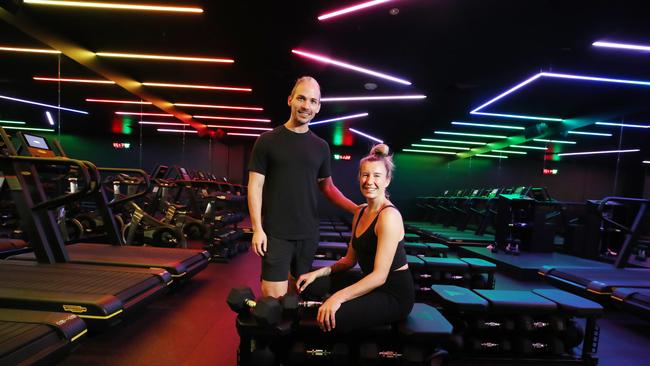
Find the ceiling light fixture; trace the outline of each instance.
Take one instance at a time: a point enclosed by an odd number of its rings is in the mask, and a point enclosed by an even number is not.
[[[203,9],[195,7],[184,7],[168,6],[144,4],[134,4],[118,3],[100,2],[78,1],[39,0],[23,0],[26,4],[58,6],[92,8],[124,10],[137,10],[163,12],[172,12],[195,13],[203,13]]]
[[[144,125],[157,125],[176,126],[191,126],[188,124],[172,122],[160,122],[144,121],[140,121],[137,123]]]
[[[331,97],[321,98],[321,102],[332,102],[355,101],[373,101],[396,100],[402,100],[425,99],[427,95],[395,95],[393,96],[366,96],[344,97]]]
[[[322,21],[353,12],[385,3],[386,3],[392,0],[374,0],[365,2],[352,6],[329,12],[318,16],[318,21]]]
[[[231,91],[238,92],[252,92],[251,88],[225,86],[200,85],[190,84],[161,83],[151,82],[143,82],[142,85],[147,86],[159,87],[182,88],[202,89],[215,90]]]
[[[409,149],[404,149],[401,151],[406,152],[412,152],[423,153],[434,154],[451,155],[455,155],[457,154],[453,152],[441,151],[429,150]]]
[[[641,150],[639,149],[629,149],[625,150],[611,150],[599,151],[579,152],[567,153],[563,153],[555,154],[558,156],[570,156],[591,155],[603,154],[618,153],[622,153],[637,152]]]
[[[214,116],[198,115],[194,115],[193,118],[204,119],[226,120],[239,121],[258,122],[269,123],[272,121],[269,119],[245,118],[236,117]]]
[[[258,137],[261,135],[259,134],[243,133],[231,132],[227,132],[227,135],[232,136],[237,136],[254,137]]]
[[[46,116],[49,123],[49,124],[53,126],[55,124],[52,116],[50,112],[49,111],[45,111]]]
[[[619,123],[601,122],[597,122],[594,124],[599,125],[610,126],[621,127],[638,128],[642,128],[647,129],[645,128],[650,128],[650,125],[631,124],[625,123]]]
[[[157,55],[151,54],[137,54],[125,53],[103,52],[97,52],[96,55],[102,57],[124,58],[143,59],[157,60],[174,61],[204,62],[213,63],[234,63],[234,59],[216,58],[197,57],[187,56]]]
[[[504,154],[510,154],[525,155],[528,153],[526,152],[520,151],[502,150],[491,150],[492,152],[496,152]]]
[[[611,137],[613,135],[610,133],[599,133],[593,132],[575,131],[568,131],[568,134],[582,135],[595,136]]]
[[[368,116],[368,113],[364,112],[365,113],[353,114],[354,115],[341,116],[336,118],[332,118],[324,120],[321,120],[309,123],[310,126],[332,122],[341,121],[351,119],[364,117]]]
[[[173,103],[174,106],[186,107],[205,108],[221,109],[238,110],[263,111],[263,108],[259,107],[233,106],[221,105],[199,104],[183,103]]]
[[[537,116],[533,116],[513,114],[488,113],[486,112],[470,112],[470,114],[487,116],[498,117],[509,118],[513,119],[536,120],[556,122],[561,122],[565,120],[558,118],[545,117]]]
[[[86,98],[85,100],[86,102],[105,103],[126,104],[150,105],[153,103],[145,101],[127,100],[120,100],[104,99],[100,99]]]
[[[138,112],[137,112],[116,111],[115,114],[120,115],[127,115],[144,116],[148,116],[167,117],[174,117],[174,115],[172,114],[158,113]]]
[[[517,148],[535,150],[543,150],[545,151],[549,149],[546,147],[531,146],[523,145],[511,145],[510,148]]]
[[[115,84],[115,82],[110,80],[90,79],[68,78],[64,78],[44,77],[34,76],[33,79],[39,81],[63,82],[85,83],[104,84]]]
[[[55,54],[60,54],[61,52],[57,50],[48,49],[28,48],[16,47],[0,46],[0,51],[14,52],[33,53]]]
[[[52,108],[59,110],[67,111],[77,113],[83,114],[87,114],[89,113],[85,111],[68,108],[61,107],[43,103],[32,101],[1,95],[0,94],[0,99],[4,99],[18,102],[23,103],[35,105]]]
[[[482,154],[478,154],[474,156],[482,157],[493,158],[503,159],[507,159],[508,157],[509,156],[499,155]]]
[[[269,131],[273,129],[271,128],[254,127],[242,126],[235,126],[219,125],[215,125],[209,124],[205,126],[211,128],[234,129],[251,130],[265,131]]]
[[[484,142],[482,142],[464,141],[460,140],[456,140],[436,139],[423,138],[420,140],[427,142],[440,142],[445,143],[460,144],[479,145],[483,146],[488,144]]]
[[[18,124],[23,125],[27,123],[22,121],[6,120],[0,120],[0,123],[7,124]]]
[[[490,124],[473,123],[463,122],[456,122],[454,121],[450,123],[453,125],[459,125],[477,127],[494,128],[503,129],[524,130],[525,130],[525,127],[517,126],[506,125]]]
[[[597,41],[591,44],[596,47],[612,48],[639,51],[650,52],[650,46],[621,43],[615,42]]]
[[[293,49],[291,52],[298,55],[314,60],[328,64],[331,64],[343,68],[351,70],[381,78],[387,80],[399,83],[405,85],[411,85],[412,83],[406,80],[401,79],[385,74],[343,62],[324,56],[312,53]]]
[[[353,128],[349,128],[350,131],[357,134],[367,138],[371,140],[379,143],[383,143],[383,140],[380,139],[372,136],[360,131]]]
[[[54,132],[56,131],[54,129],[40,128],[20,127],[12,126],[2,126],[3,129],[23,130],[32,131]]]
[[[576,142],[575,141],[561,140],[540,139],[533,139],[533,141],[540,142],[550,143],[567,144],[576,144]]]
[[[162,132],[177,133],[190,133],[195,134],[199,132],[195,130],[187,130],[169,129],[157,129],[158,132]]]
[[[413,143],[411,144],[413,147],[417,147],[436,148],[440,149],[457,150],[470,150],[470,148],[468,147],[445,146],[440,145],[436,145],[420,144]]]
[[[467,133],[452,132],[442,131],[434,131],[434,134],[451,135],[463,136],[478,137],[490,138],[499,139],[503,139],[508,138],[508,136],[498,135],[481,134]]]

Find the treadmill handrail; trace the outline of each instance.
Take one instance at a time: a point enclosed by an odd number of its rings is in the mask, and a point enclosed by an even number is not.
[[[606,197],[601,200],[599,205],[597,209],[600,214],[601,219],[618,228],[628,233],[631,231],[631,228],[623,225],[607,217],[603,214],[606,206],[608,202],[627,202],[638,203],[641,205],[650,205],[650,200],[646,199],[632,198],[627,197],[609,196],[611,197]]]
[[[61,165],[76,166],[80,168],[79,172],[83,175],[84,182],[87,182],[85,189],[52,198],[34,205],[31,210],[51,209],[62,206],[68,203],[76,200],[80,197],[88,194],[98,189],[99,185],[98,181],[92,179],[88,167],[83,161],[79,160],[58,157],[53,158],[18,156],[0,156],[1,159],[23,162],[36,165],[37,164]]]
[[[100,167],[97,167],[98,171],[103,172],[129,173],[133,173],[140,176],[144,179],[145,188],[143,191],[130,195],[126,195],[120,198],[112,200],[109,204],[109,206],[113,207],[127,201],[132,201],[140,197],[144,196],[151,191],[153,186],[150,179],[148,174],[142,169],[128,168],[101,167]]]

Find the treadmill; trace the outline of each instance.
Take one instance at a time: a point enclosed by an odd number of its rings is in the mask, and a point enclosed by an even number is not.
[[[52,211],[57,207],[68,203],[91,191],[99,189],[99,183],[82,161],[69,159],[25,157],[17,156],[4,130],[0,128],[0,189],[0,193],[9,193],[16,206],[22,227],[37,258],[38,262],[27,262],[0,260],[0,304],[5,308],[73,313],[83,319],[89,327],[102,327],[120,322],[125,315],[144,306],[166,292],[172,279],[168,272],[159,268],[145,268],[103,267],[69,263],[69,258]],[[46,167],[53,165],[75,167],[85,183],[84,189],[75,193],[52,197],[46,195],[35,168],[36,165]]]
[[[0,309],[0,365],[9,365],[53,364],[73,349],[81,338],[88,332],[86,326],[81,318],[71,314],[10,309]]]
[[[102,217],[107,234],[107,238],[110,244],[82,243],[67,245],[66,249],[71,263],[111,266],[118,266],[142,268],[161,268],[170,273],[176,284],[182,283],[207,267],[211,256],[206,250],[179,248],[171,248],[132,246],[126,246],[115,222],[111,207],[147,194],[148,189],[130,196],[116,199],[109,203],[104,191],[101,187],[90,194]],[[46,156],[56,159],[67,159],[62,147],[55,141],[51,143],[41,136],[18,132],[17,136],[23,148],[32,156]],[[96,176],[99,182],[99,171],[117,173],[122,172],[141,175],[149,188],[149,177],[144,171],[136,169],[116,168],[97,168],[92,163],[84,161],[90,172]],[[26,253],[9,257],[13,260],[30,261],[35,261],[37,256],[33,253]]]
[[[642,303],[645,298],[646,313],[650,308],[650,268],[634,268],[626,267],[634,246],[638,239],[644,221],[647,217],[647,212],[650,205],[650,200],[620,197],[607,197],[600,201],[598,209],[601,219],[625,233],[623,244],[613,266],[606,268],[579,268],[546,266],[539,270],[539,274],[556,286],[601,302],[608,301],[613,298],[619,302],[634,301]],[[636,207],[637,211],[629,228],[602,214],[607,205],[624,205],[628,207]]]

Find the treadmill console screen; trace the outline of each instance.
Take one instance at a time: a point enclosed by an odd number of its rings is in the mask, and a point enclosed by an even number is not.
[[[36,135],[24,134],[25,140],[26,140],[29,147],[37,148],[46,150],[50,150],[50,149],[46,141],[43,137],[37,136]]]

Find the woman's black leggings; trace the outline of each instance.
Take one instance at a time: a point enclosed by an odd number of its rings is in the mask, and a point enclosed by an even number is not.
[[[412,309],[414,301],[414,293],[413,280],[409,269],[390,272],[384,285],[362,296],[343,303],[335,316],[336,323],[335,332],[342,334],[361,329],[392,323],[406,318]],[[313,286],[312,297],[317,292],[323,294],[331,294],[359,280],[361,275],[356,276],[351,272],[343,272],[320,278],[315,281],[309,287]]]

